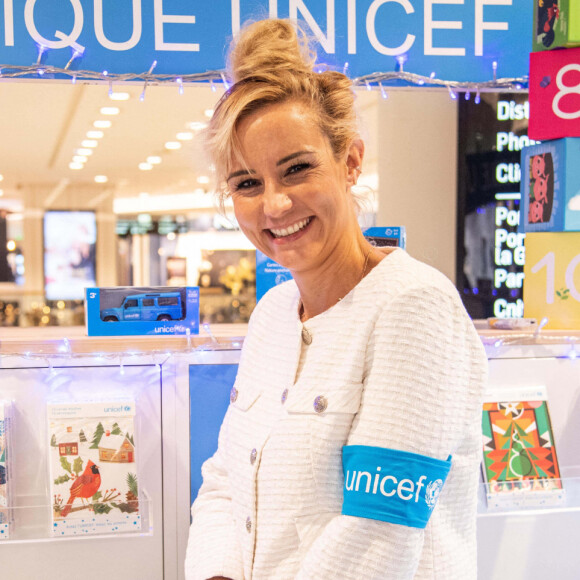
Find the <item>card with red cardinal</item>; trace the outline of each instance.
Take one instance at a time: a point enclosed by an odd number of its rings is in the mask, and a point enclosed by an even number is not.
[[[52,515],[52,536],[61,536],[127,532],[141,530],[135,439],[135,401],[112,400],[104,402],[89,402],[58,404],[48,404],[48,432],[50,455],[50,472]]]
[[[538,507],[544,505],[560,505],[565,499],[551,421],[548,409],[547,392],[544,386],[534,388],[512,389],[489,396],[483,406],[482,425],[483,449],[483,459],[482,468],[487,493],[488,507]]]

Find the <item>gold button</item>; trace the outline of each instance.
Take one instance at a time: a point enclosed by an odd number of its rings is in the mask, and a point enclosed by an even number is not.
[[[249,517],[247,517],[246,522],[246,529],[248,533],[251,533],[252,525],[251,518]]]
[[[288,388],[285,388],[283,392],[281,398],[281,403],[284,404],[287,398],[288,394]]]
[[[327,408],[328,404],[327,398],[323,396],[320,396],[316,397],[313,404],[315,412],[320,413],[324,412]]]
[[[254,449],[252,449],[250,456],[250,463],[253,465],[255,463],[257,456],[257,451],[255,447]]]
[[[230,392],[230,403],[235,403],[237,399],[238,395],[238,390],[234,387],[233,386]]]
[[[304,344],[309,345],[312,343],[313,339],[311,333],[304,327],[302,327],[301,336],[304,343]]]

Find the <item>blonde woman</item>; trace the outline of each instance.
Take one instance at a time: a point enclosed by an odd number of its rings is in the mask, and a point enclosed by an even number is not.
[[[240,227],[257,248],[291,270],[294,279],[268,292],[252,315],[229,408],[221,429],[217,453],[203,466],[204,483],[192,508],[192,523],[185,567],[187,580],[228,579],[422,579],[467,580],[476,577],[475,517],[480,437],[481,398],[487,366],[483,349],[453,285],[444,276],[401,251],[371,247],[359,229],[352,192],[363,167],[364,146],[357,132],[352,85],[348,78],[336,72],[313,73],[314,59],[303,37],[288,20],[265,20],[244,29],[231,49],[229,65],[234,83],[217,106],[208,133],[208,142],[225,194],[231,197]]]

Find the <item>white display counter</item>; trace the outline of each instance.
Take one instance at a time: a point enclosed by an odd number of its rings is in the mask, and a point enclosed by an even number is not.
[[[142,580],[180,580],[187,541],[190,502],[199,484],[199,465],[211,451],[221,415],[227,405],[229,386],[236,369],[246,325],[217,326],[198,337],[160,337],[86,338],[82,329],[60,328],[0,330],[0,398],[13,400],[15,409],[13,458],[14,488],[12,515],[15,523],[9,540],[0,541],[0,554],[3,574],[14,580],[38,577],[63,580],[82,578],[89,580],[103,577]],[[489,510],[483,484],[481,488],[478,523],[479,578],[489,580],[508,578],[576,580],[580,567],[580,463],[580,422],[575,418],[580,415],[580,332],[542,332],[538,337],[531,333],[490,331],[478,323],[490,362],[489,386],[495,390],[538,386],[546,387],[565,496],[560,505]],[[138,458],[141,524],[140,531],[94,534],[81,537],[53,537],[50,530],[51,513],[50,486],[47,463],[46,402],[55,399],[85,400],[96,395],[110,397],[131,397],[137,404],[135,435]]]

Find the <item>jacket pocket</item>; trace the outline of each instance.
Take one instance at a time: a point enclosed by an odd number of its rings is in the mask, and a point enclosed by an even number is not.
[[[358,384],[346,385],[338,387],[322,388],[317,390],[301,388],[300,382],[291,388],[286,401],[285,407],[288,413],[300,413],[324,416],[330,414],[343,413],[354,414],[359,410],[362,394],[362,385]]]
[[[330,521],[338,514],[330,512],[300,516],[295,518],[295,524],[300,543],[299,546],[299,555],[301,559],[309,550],[317,539],[322,533]]]
[[[261,395],[262,393],[259,389],[243,386],[239,387],[237,382],[235,383],[230,392],[230,401],[233,407],[241,411],[247,411],[251,408]]]

